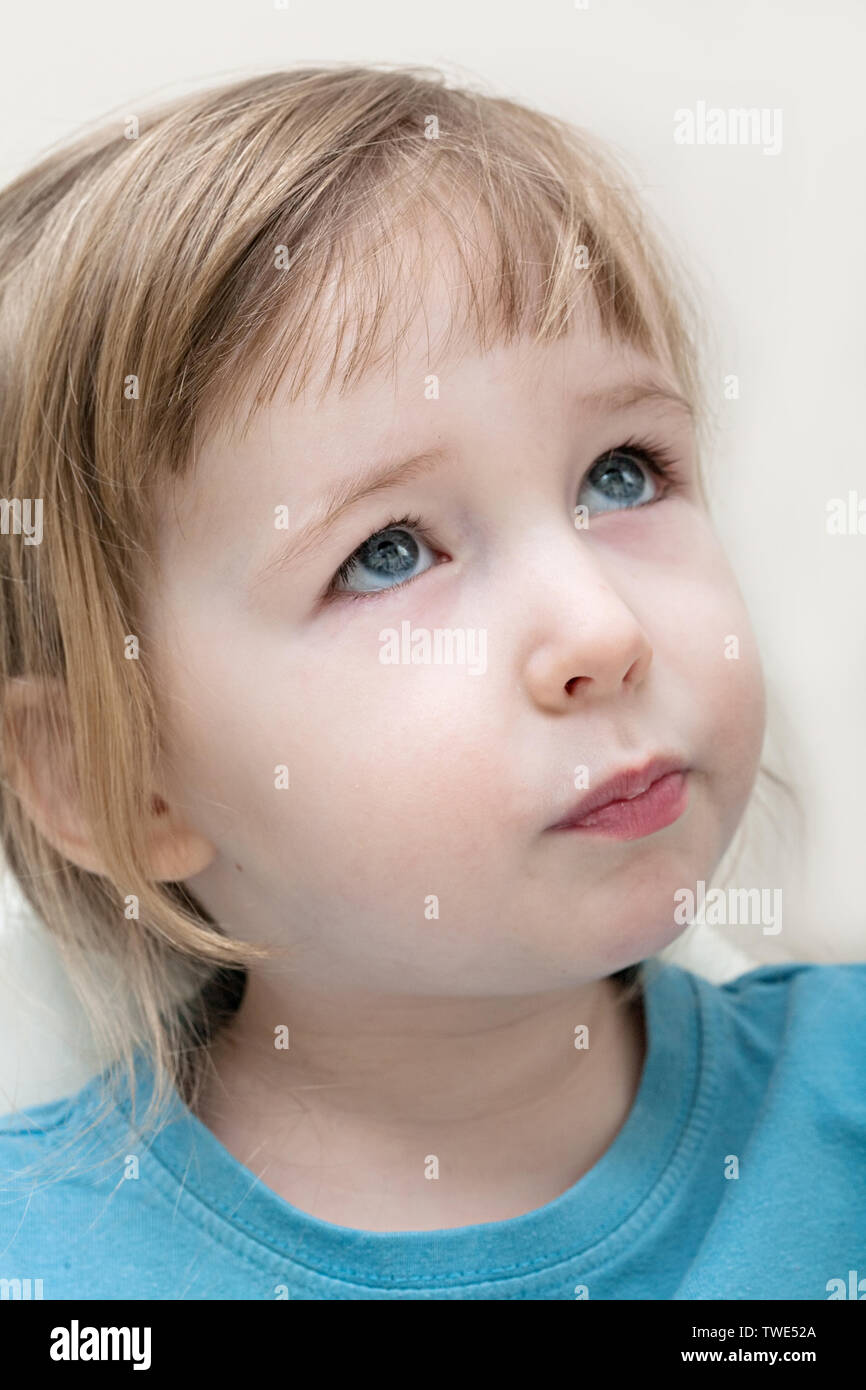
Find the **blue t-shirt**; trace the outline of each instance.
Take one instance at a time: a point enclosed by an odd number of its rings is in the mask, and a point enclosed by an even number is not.
[[[866,964],[763,966],[719,987],[675,965],[654,963],[644,987],[648,1046],[638,1093],[625,1123],[597,1164],[555,1200],[516,1218],[436,1231],[364,1232],[319,1220],[290,1205],[235,1159],[174,1093],[171,1123],[141,1138],[130,1129],[127,1099],[86,1137],[86,1155],[71,1162],[64,1145],[94,1112],[99,1077],[73,1097],[0,1118],[0,1280],[40,1281],[44,1299],[665,1299],[866,1299]],[[137,1080],[146,1104],[149,1069],[139,1054]],[[11,1282],[0,1287],[9,1297],[28,1287]],[[24,1171],[36,1160],[38,1179]]]

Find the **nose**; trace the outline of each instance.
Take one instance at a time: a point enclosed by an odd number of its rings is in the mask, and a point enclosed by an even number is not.
[[[552,713],[563,713],[613,698],[619,692],[638,688],[645,678],[653,657],[652,645],[637,615],[582,539],[571,538],[566,550],[548,551],[545,572],[535,590],[529,621],[534,625],[524,666],[525,687],[538,707]],[[581,552],[575,558],[575,543]]]

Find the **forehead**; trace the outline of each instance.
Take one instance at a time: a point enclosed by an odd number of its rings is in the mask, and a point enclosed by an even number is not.
[[[549,343],[537,343],[527,336],[483,350],[467,340],[454,341],[439,356],[430,344],[451,325],[447,304],[439,302],[413,322],[395,363],[370,371],[350,390],[331,390],[292,401],[278,397],[255,414],[243,435],[216,432],[201,449],[195,477],[180,482],[185,516],[193,530],[206,536],[210,527],[236,533],[238,526],[273,527],[274,507],[285,504],[297,520],[332,488],[386,461],[440,448],[457,460],[482,456],[504,458],[511,441],[518,437],[539,450],[569,436],[603,407],[584,403],[581,398],[616,388],[625,388],[650,375],[664,385],[664,374],[633,348],[605,339],[591,315],[575,315],[568,333]]]
[[[415,208],[394,216],[386,228],[353,230],[345,241],[331,249],[327,265],[318,272],[298,266],[296,282],[286,282],[285,312],[276,316],[268,339],[238,361],[232,374],[201,407],[196,430],[199,445],[215,433],[243,438],[261,415],[275,405],[322,409],[341,399],[361,400],[368,390],[423,393],[428,374],[438,375],[462,357],[484,355],[502,346],[516,346],[530,356],[552,270],[542,249],[518,244],[502,229],[495,236],[485,208],[452,191],[448,217],[438,204],[420,219]],[[565,310],[559,332],[601,343],[605,340],[594,292],[585,273],[576,272],[557,292]]]
[[[396,447],[422,447],[450,432],[466,437],[500,427],[505,414],[531,411],[541,400],[553,407],[559,398],[586,394],[628,382],[652,366],[654,376],[666,375],[635,348],[606,336],[592,302],[587,298],[574,311],[566,331],[552,341],[537,341],[530,333],[491,331],[485,339],[461,298],[466,296],[466,279],[460,279],[453,260],[444,255],[429,266],[424,281],[412,281],[415,301],[404,302],[399,295],[389,304],[379,325],[379,351],[354,378],[336,374],[330,381],[320,364],[297,396],[281,381],[271,400],[254,407],[229,427],[215,430],[201,441],[197,464],[206,466],[213,483],[224,473],[229,481],[242,460],[245,468],[263,467],[268,456],[280,461],[293,476],[293,491],[307,493],[321,479]],[[345,367],[358,343],[358,323],[340,320],[334,336],[339,361]],[[499,419],[485,418],[477,407],[482,397],[490,399],[491,389],[502,408]]]
[[[438,217],[395,225],[387,241],[370,238],[352,248],[345,266],[335,263],[316,300],[314,317],[305,324],[316,344],[306,377],[298,387],[298,358],[281,355],[279,340],[268,358],[278,369],[271,392],[263,391],[255,368],[232,410],[197,423],[194,464],[160,500],[162,535],[179,520],[188,539],[211,528],[236,532],[238,525],[273,526],[274,506],[307,507],[336,480],[392,454],[409,454],[442,444],[470,448],[509,428],[515,413],[547,412],[537,423],[547,432],[566,419],[566,398],[589,394],[651,373],[677,387],[672,373],[606,331],[589,287],[575,296],[564,332],[549,340],[536,341],[533,318],[543,297],[543,268],[528,248],[518,269],[524,302],[512,300],[503,285],[498,243],[481,215],[470,224],[468,220],[449,228]],[[257,519],[241,522],[240,486]],[[287,340],[296,343],[289,320]]]
[[[448,241],[424,261],[425,276],[407,283],[416,298],[389,300],[379,330],[385,350],[352,384],[319,378],[297,396],[283,389],[250,413],[243,429],[217,428],[200,442],[194,466],[160,496],[153,558],[164,579],[170,572],[176,582],[210,583],[216,575],[238,593],[275,542],[275,509],[287,509],[293,531],[317,514],[330,493],[386,462],[441,448],[458,470],[469,459],[502,460],[519,437],[525,460],[536,450],[564,446],[600,406],[585,406],[580,397],[631,385],[648,376],[676,391],[678,382],[636,348],[607,336],[590,296],[582,297],[564,333],[550,341],[536,341],[530,333],[500,334],[484,346],[472,316],[464,313],[468,282]],[[340,343],[338,321],[334,345],[350,355],[353,341],[348,333]]]

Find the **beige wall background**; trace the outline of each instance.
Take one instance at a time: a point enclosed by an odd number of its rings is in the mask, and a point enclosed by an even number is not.
[[[712,348],[708,381],[717,437],[709,469],[717,525],[734,563],[762,647],[771,702],[767,755],[796,783],[806,811],[799,841],[788,816],[757,798],[716,881],[783,890],[783,931],[769,936],[758,926],[689,928],[670,956],[720,981],[765,960],[866,960],[864,772],[866,759],[866,534],[829,535],[827,502],[854,492],[866,512],[864,254],[866,120],[861,96],[866,24],[862,0],[731,0],[727,3],[543,0],[443,0],[421,7],[390,0],[291,0],[279,8],[269,0],[153,0],[145,8],[88,0],[73,7],[52,1],[7,12],[0,55],[0,180],[7,181],[50,145],[111,111],[120,121],[154,99],[293,63],[342,60],[429,63],[593,129],[617,146],[702,294]],[[52,945],[6,881],[0,920],[0,1110],[69,1093],[98,1065]],[[760,145],[683,145],[674,141],[675,111],[699,104],[781,112],[781,150],[766,155]],[[725,395],[730,376],[737,377],[738,396]]]

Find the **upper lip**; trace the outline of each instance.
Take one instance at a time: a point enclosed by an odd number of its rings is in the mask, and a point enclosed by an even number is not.
[[[579,800],[576,806],[550,828],[554,829],[574,826],[587,817],[589,813],[618,800],[632,799],[648,789],[650,785],[669,773],[686,770],[686,762],[679,756],[658,755],[638,767],[623,769],[606,780]]]

